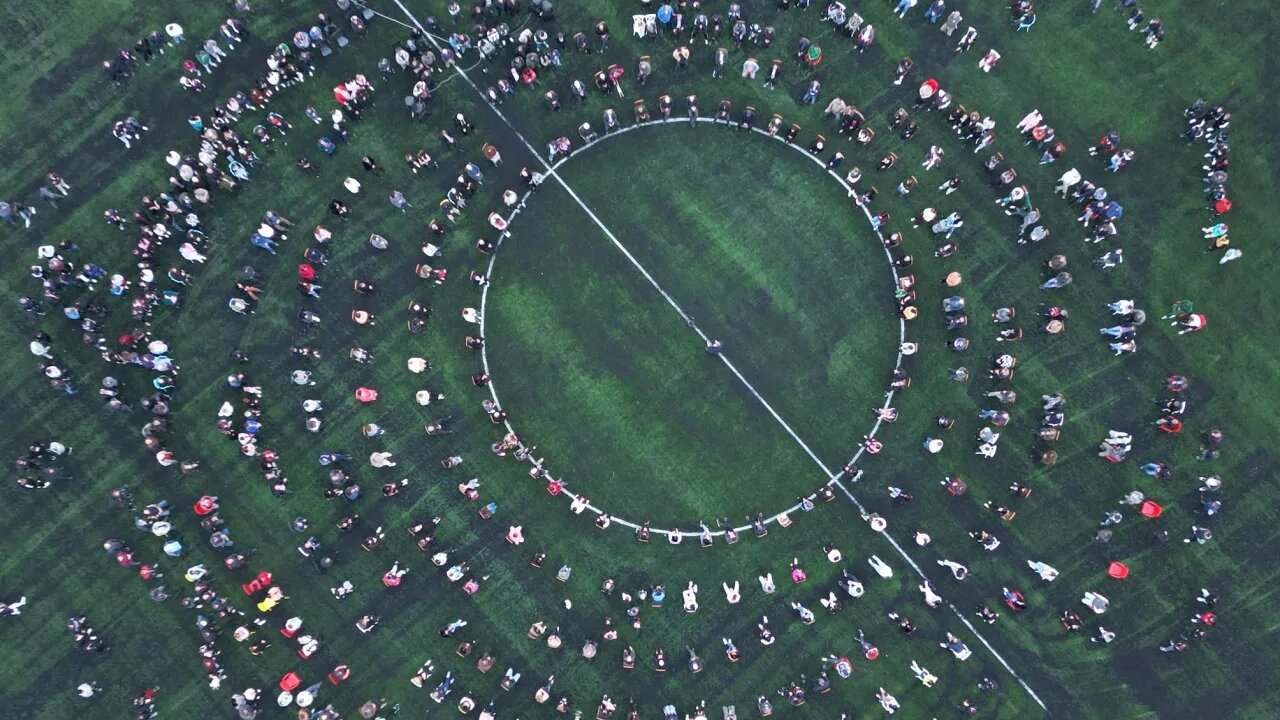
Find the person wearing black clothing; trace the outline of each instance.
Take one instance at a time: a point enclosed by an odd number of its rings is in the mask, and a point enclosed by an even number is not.
[[[605,22],[601,21],[596,24],[595,31],[599,39],[599,51],[603,52],[607,51],[610,34],[609,30]]]

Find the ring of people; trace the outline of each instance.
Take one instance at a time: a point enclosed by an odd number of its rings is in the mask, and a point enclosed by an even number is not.
[[[759,538],[767,535],[769,525],[789,526],[794,513],[812,511],[818,502],[830,502],[836,499],[835,484],[846,477],[856,482],[862,472],[855,466],[864,453],[877,454],[883,446],[875,436],[887,418],[896,388],[891,386],[873,425],[848,461],[838,472],[831,474],[817,490],[802,497],[794,504],[773,514],[757,513],[747,525],[735,526],[722,521],[715,530],[702,521],[697,530],[652,527],[649,522],[638,523],[610,513],[580,493],[573,492],[562,479],[557,479],[547,468],[547,459],[535,457],[531,446],[524,443],[501,408],[497,391],[490,377],[486,343],[479,348],[490,397],[484,401],[485,408],[493,422],[503,424],[508,432],[503,439],[492,444],[491,450],[500,456],[509,452],[520,462],[529,464],[529,474],[533,479],[546,481],[548,494],[569,500],[571,511],[576,514],[593,513],[596,527],[602,529],[617,524],[633,530],[638,540],[646,543],[652,535],[665,536],[670,544],[679,544],[688,536],[697,537],[700,545],[706,547],[722,536],[728,544],[736,543],[740,533],[751,531]],[[596,136],[593,132],[580,147],[564,153],[549,167],[547,175],[556,174],[565,163],[608,139],[642,128],[693,123],[732,124],[728,119],[695,117],[687,119],[662,118],[645,120]],[[834,179],[855,199],[856,194],[849,180],[824,167],[820,157],[792,140],[777,121],[765,128],[749,127],[753,132],[776,141],[808,158]],[[489,222],[500,234],[485,274],[486,279],[492,279],[498,255],[495,249],[511,236],[510,227],[534,191],[530,189],[515,202],[510,214],[504,218],[496,212],[490,215]],[[907,276],[900,275],[886,241],[866,207],[859,201],[858,205],[884,249],[895,288],[899,291],[910,291],[912,280]],[[899,316],[899,345],[893,368],[894,379],[900,376],[903,358],[916,352],[916,344],[906,341],[906,321]],[[479,312],[472,312],[469,318],[479,326],[480,335],[488,340],[485,328],[485,311],[491,284],[487,280],[482,288]],[[722,346],[719,340],[708,340],[706,347],[708,353],[719,355]],[[547,177],[534,175],[534,188]],[[872,518],[873,529],[884,530],[876,525],[884,520]]]

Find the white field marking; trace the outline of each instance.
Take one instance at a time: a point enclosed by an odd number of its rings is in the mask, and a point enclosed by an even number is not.
[[[547,170],[547,175],[555,179],[647,280],[705,342],[708,338],[669,295],[617,239],[614,235],[556,172],[554,167],[547,163],[538,152],[502,112],[486,101],[491,109]],[[835,484],[859,510],[862,515],[867,515],[863,506],[840,480],[845,471],[834,473],[826,466],[729,361],[723,354],[718,356],[801,447],[826,475],[828,484]],[[967,619],[953,605],[947,604],[952,611],[970,631],[1017,681],[1041,708],[1047,712],[1047,706],[1030,687],[977,631]],[[880,532],[895,550],[925,581],[929,580],[919,566],[893,537],[886,532]],[[484,99],[484,94],[462,69],[454,68],[469,86]],[[425,33],[425,29],[399,0],[394,0],[408,18]],[[852,189],[835,172],[827,171],[834,177],[852,193]],[[826,167],[821,159],[801,149],[817,163]],[[900,323],[900,339],[905,338],[905,321]],[[871,214],[865,206],[860,206],[870,222]],[[878,228],[873,227],[874,232],[883,243],[883,238]],[[861,444],[851,463],[863,453]],[[754,131],[767,136],[768,132],[752,127]],[[892,390],[886,396],[886,405],[892,398]],[[492,269],[496,254],[491,257],[489,268]],[[435,39],[429,37],[430,41],[439,48]],[[896,282],[898,273],[894,267],[893,272]],[[885,246],[886,256],[892,257]],[[897,362],[901,363],[901,352]],[[881,424],[878,419],[875,428]],[[788,143],[792,147],[798,147]]]

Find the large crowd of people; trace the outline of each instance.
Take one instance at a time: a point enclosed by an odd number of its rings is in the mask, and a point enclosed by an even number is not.
[[[178,307],[215,246],[202,219],[216,196],[236,194],[295,128],[270,104],[281,94],[315,76],[315,65],[364,35],[375,14],[358,1],[339,0],[337,21],[324,14],[273,45],[256,80],[187,120],[199,145],[167,151],[168,185],[140,195],[133,207],[103,209],[104,222],[132,239],[132,268],[96,263],[73,241],[41,246],[30,272],[39,290],[18,299],[33,316],[61,315],[107,367],[72,367],[60,343],[44,331],[33,334],[30,346],[39,376],[56,392],[72,395],[93,384],[107,409],[124,414],[141,409],[143,448],[163,469],[201,484],[200,464],[172,425],[180,368],[168,340],[150,324],[157,313]],[[331,223],[342,224],[376,200],[406,213],[432,209],[414,275],[435,286],[448,278],[441,247],[478,203],[485,179],[514,184],[485,219],[494,232],[474,243],[480,257],[497,252],[511,222],[545,178],[543,164],[497,173],[503,158],[496,142],[471,142],[482,133],[474,118],[456,112],[439,131],[442,158],[421,147],[403,158],[414,175],[460,170],[441,198],[415,198],[385,179],[380,159],[345,150],[383,83],[403,89],[409,117],[426,122],[443,79],[471,52],[508,65],[480,95],[495,105],[514,95],[538,93],[550,113],[562,111],[557,86],[581,102],[593,87],[604,97],[622,96],[626,69],[616,63],[593,71],[590,82],[562,76],[609,49],[610,31],[605,20],[581,31],[554,29],[551,3],[538,1],[530,8],[543,27],[507,25],[526,8],[511,0],[473,6],[471,33],[414,27],[377,64],[382,82],[358,72],[334,87],[334,106],[304,111],[321,135],[295,162],[306,183],[323,167],[341,167],[342,187],[327,188]],[[907,162],[904,149],[878,153],[877,130],[904,140],[949,129],[977,158],[998,206],[1014,223],[1014,242],[1034,247],[1051,237],[1045,214],[1015,166],[1018,152],[1043,165],[1063,161],[1069,150],[1037,109],[1015,125],[1027,150],[997,150],[997,120],[964,104],[931,76],[888,117],[887,132],[851,102],[835,97],[824,106],[832,132],[877,170],[844,169],[845,151],[831,151],[823,134],[801,137],[801,125],[725,98],[715,103],[714,119],[738,130],[762,129],[806,149],[852,187],[852,202],[889,250],[899,278],[894,297],[899,317],[914,322],[921,314],[905,226],[932,235],[936,260],[950,264],[964,241],[965,218],[946,199],[965,183],[980,181],[941,145],[927,143]],[[220,659],[228,637],[256,657],[278,642],[308,660],[327,643],[297,615],[275,625],[238,608],[214,583],[231,578],[264,613],[286,599],[269,572],[249,573],[254,549],[237,546],[231,527],[237,511],[207,490],[179,518],[168,500],[135,501],[133,488],[118,486],[109,494],[122,513],[130,513],[138,539],[105,538],[102,548],[121,569],[136,575],[156,603],[172,596],[161,565],[183,564],[201,540],[222,559],[223,569],[193,562],[183,570],[182,603],[199,635],[198,661],[213,690],[228,679]],[[720,16],[683,1],[632,18],[640,42],[672,41],[673,72],[686,72],[699,39],[722,78],[729,51],[719,45],[725,30],[743,59],[741,77],[786,87],[793,71],[784,56],[763,67],[754,55],[790,46],[804,105],[819,103],[823,85],[805,74],[822,64],[817,43],[757,23],[735,2]],[[215,429],[257,465],[268,492],[281,499],[294,492],[264,421],[264,401],[297,403],[305,430],[318,434],[325,426],[325,387],[316,385],[319,350],[295,343],[287,382],[261,376],[247,352],[233,348]],[[332,229],[311,221],[310,241],[291,218],[267,209],[256,229],[246,228],[250,246],[297,259],[298,325],[302,331],[333,320],[318,301],[330,290]],[[371,552],[385,540],[386,529],[361,520],[362,477],[377,477],[382,498],[393,498],[414,484],[393,476],[394,449],[372,451],[367,472],[344,443],[326,436],[315,455],[329,482],[319,492],[343,508],[334,527]],[[1187,141],[1206,140],[1205,184],[1214,223],[1202,231],[1224,263],[1241,255],[1228,241],[1226,178],[1230,113],[1200,101],[1187,110]],[[1054,191],[1079,210],[1087,241],[1109,248],[1092,263],[1104,271],[1123,264],[1123,250],[1114,244],[1125,208],[1108,191],[1073,168],[1062,175]],[[996,457],[1018,398],[1016,345],[1006,345],[985,367],[987,407],[972,408],[983,426],[971,441],[976,456]],[[489,451],[518,463],[580,515],[589,507],[512,428],[496,400],[475,401],[498,431]],[[226,49],[212,36],[182,62],[181,86],[202,94],[207,76],[252,36],[249,3],[237,2],[238,14],[218,27]],[[773,569],[796,585],[807,582],[809,563],[830,562],[842,570],[818,600],[832,616],[863,594],[864,585],[833,542]],[[481,591],[489,576],[436,541],[440,517],[414,519],[406,529],[436,572],[468,596]],[[957,383],[980,377],[964,363],[972,330],[962,274],[948,265],[941,281],[950,291],[939,312],[956,364],[946,372]],[[1016,343],[1033,334],[1044,339],[1067,331],[1068,310],[1054,301],[1030,312],[1007,305],[990,314],[997,343]],[[103,63],[108,79],[118,86],[169,49],[186,49],[183,27],[171,22]],[[35,492],[69,480],[70,448],[57,441],[37,441],[17,460],[19,486]],[[340,661],[308,687],[293,673],[280,680],[279,705],[295,705],[311,720],[338,720],[340,711],[316,700],[326,682],[339,686],[352,672]],[[555,651],[572,646],[588,661],[619,634],[608,616],[599,627],[567,631],[534,619],[527,636]],[[1001,529],[1033,495],[1030,482],[1017,481],[1003,500],[985,500],[986,520],[968,534],[979,550],[999,552]],[[1032,457],[1041,467],[1053,467],[1066,421],[1067,396],[1044,393]],[[815,676],[799,675],[771,693],[798,707],[853,672],[848,655],[831,655]],[[638,631],[647,608],[663,608],[667,590],[661,583],[625,588],[611,576],[599,588]],[[1117,323],[1099,330],[1116,356],[1133,352],[1147,314],[1130,298],[1107,305]],[[337,544],[299,515],[290,521],[301,556],[324,572],[343,569]],[[1158,435],[1183,432],[1189,380],[1177,374],[1165,380],[1152,426]],[[355,277],[349,320],[368,336],[398,325],[377,313],[375,280]],[[830,1],[822,11],[834,34],[865,50],[875,43],[876,29],[842,3]],[[232,282],[226,309],[249,319],[264,293],[263,272],[247,264]],[[1159,504],[1135,489],[1103,511],[1095,539],[1107,543],[1131,506],[1147,517],[1158,516]],[[1204,588],[1189,626],[1158,650],[1184,652],[1216,622],[1216,595]],[[1201,520],[1183,541],[1202,545],[1214,538],[1209,523],[1222,507],[1220,477],[1201,477]],[[934,193],[908,222],[894,219],[877,201],[876,177],[892,178],[902,199]],[[1088,153],[1102,161],[1100,172],[1121,172],[1138,158],[1110,129]],[[252,683],[231,695],[239,718],[257,718],[274,700]],[[477,524],[494,518],[499,505],[475,479],[458,481],[458,493],[478,507]],[[1097,454],[1110,463],[1125,462],[1136,439],[1127,429],[1111,429]],[[83,615],[66,621],[78,649],[104,653],[109,646]],[[934,0],[923,15],[949,39],[964,21],[960,11]],[[147,150],[144,120],[130,114],[110,130],[125,147]],[[1045,260],[1043,289],[1052,293],[1074,282],[1065,254]],[[1184,299],[1165,316],[1182,333],[1203,330],[1207,319]],[[477,648],[460,617],[438,632],[463,659]],[[563,713],[577,707],[551,674],[533,694]],[[583,143],[623,127],[616,110],[576,127]],[[438,704],[457,690],[460,712],[478,707],[447,671],[429,695]],[[53,208],[72,192],[72,184],[51,170],[37,194]],[[956,418],[938,413],[922,449],[941,453]],[[426,329],[432,303],[414,299],[401,317],[410,335]],[[1030,607],[1021,590],[1007,586],[985,594],[1016,616]],[[0,219],[28,228],[38,211],[19,201],[0,202]],[[376,582],[394,593],[415,564],[395,560]],[[570,132],[544,141],[549,161],[575,152]],[[763,615],[755,625],[761,653],[775,643],[777,622]],[[1218,460],[1223,433],[1206,430],[1198,462]],[[425,384],[412,394],[419,407],[448,405],[439,389]],[[154,717],[157,687],[134,696],[135,717]],[[452,405],[423,427],[427,437],[449,436]],[[937,644],[961,662],[971,654],[964,642],[948,631]],[[944,556],[936,562],[956,584],[971,577],[967,566]],[[379,697],[360,706],[362,718],[397,712],[398,706]],[[886,391],[908,390],[913,360],[894,370]],[[1111,602],[1091,587],[1081,599],[1093,615],[1105,614]],[[346,577],[329,589],[335,601],[345,600],[366,582]],[[127,320],[109,319],[103,291],[130,304]],[[700,587],[691,581],[681,589],[681,609],[698,613]],[[374,387],[360,386],[354,398],[371,409],[389,401]],[[1015,29],[1034,26],[1034,5],[1024,0],[1014,10]],[[901,668],[928,688],[939,678],[914,660]],[[1070,607],[1058,614],[1068,635],[1086,629],[1080,614]],[[798,601],[785,608],[802,625],[816,624],[819,615]],[[944,605],[939,588],[927,579],[919,586],[927,609]],[[910,57],[901,60],[887,86],[902,85],[917,69]],[[660,641],[645,652],[655,672],[671,667]],[[728,605],[742,601],[741,579],[725,578],[721,585]],[[375,633],[381,618],[368,609],[353,623],[361,634]],[[657,82],[651,57],[636,59],[637,83]],[[1151,459],[1140,470],[1158,479],[1172,474],[1169,460]],[[429,659],[409,679],[415,687],[427,687],[437,668]],[[917,630],[903,607],[886,616],[906,636]],[[1027,561],[1042,583],[1055,582],[1059,572],[1042,561]],[[510,691],[528,670],[509,665],[497,685]],[[725,635],[725,661],[732,664],[751,653]],[[665,92],[653,103],[661,120],[670,119],[677,103]],[[873,697],[890,715],[902,706],[883,686]],[[642,653],[630,644],[618,649],[624,668],[635,668]],[[447,472],[464,464],[462,450],[450,447],[440,466]],[[382,438],[387,429],[371,418],[359,427],[363,438]],[[474,352],[485,345],[479,328],[468,325],[464,346]],[[367,240],[367,252],[386,252],[392,242],[375,231]],[[763,603],[777,590],[771,570],[758,577]],[[346,351],[352,363],[373,363],[372,352],[357,344]],[[1090,640],[1109,645],[1119,633],[1096,623]],[[963,478],[947,477],[941,485],[953,497],[969,491]],[[989,625],[1001,615],[983,600],[972,614]],[[127,365],[148,371],[146,385],[119,378]],[[889,487],[893,507],[911,503],[911,488]],[[934,539],[922,524],[911,532],[916,548],[928,548]],[[20,616],[28,598],[0,604],[0,616]],[[603,720],[613,716],[618,706],[606,695],[593,710]],[[944,180],[933,192],[912,174],[936,171]],[[1164,33],[1156,18],[1142,31],[1153,49]],[[653,120],[644,97],[632,105],[636,124]],[[687,93],[683,115],[699,121],[701,100]],[[888,405],[873,409],[877,421],[896,422],[900,409]],[[408,357],[405,365],[414,376],[432,369],[426,358]],[[880,653],[859,629],[859,650],[870,661]],[[524,542],[523,527],[512,525],[503,536],[513,547]],[[501,661],[488,653],[473,658],[482,674]],[[893,567],[872,555],[872,573],[892,578]],[[872,456],[884,450],[884,440],[867,437],[861,447]],[[979,34],[969,26],[955,51],[967,51]],[[691,649],[684,664],[696,674],[706,662]],[[761,715],[772,713],[772,699],[763,693],[754,700]],[[762,514],[748,523],[757,537],[769,533]],[[492,379],[479,369],[469,379],[481,391]],[[958,710],[978,714],[981,702],[965,697]],[[1142,22],[1141,9],[1128,2],[1131,30]],[[917,2],[900,0],[894,12],[906,18]],[[727,520],[718,524],[731,544],[739,532]],[[102,688],[88,681],[76,691],[93,698]],[[554,579],[568,582],[573,568],[563,561]],[[977,691],[1000,692],[997,682],[983,677]],[[462,319],[478,326],[479,311],[464,306]],[[981,60],[989,72],[1000,58],[993,48]],[[865,518],[876,532],[885,532],[886,518]],[[704,547],[713,537],[705,523],[696,535]],[[469,272],[477,289],[489,283],[483,272]],[[910,359],[920,348],[908,340],[899,350]],[[802,502],[836,499],[827,488]],[[647,522],[635,532],[639,542],[651,539]],[[464,11],[452,2],[448,13],[456,24]],[[599,512],[594,523],[603,530],[613,519]],[[540,550],[531,563],[542,568],[548,556]]]

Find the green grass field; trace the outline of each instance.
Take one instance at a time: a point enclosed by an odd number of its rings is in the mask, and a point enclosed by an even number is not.
[[[270,49],[333,4],[259,2],[243,44],[195,96],[177,86],[182,56],[173,48],[117,89],[97,66],[119,48],[175,19],[186,28],[186,49],[216,32],[232,3],[17,2],[7,4],[0,64],[10,90],[0,109],[0,196],[39,208],[30,229],[0,225],[10,259],[0,276],[12,321],[0,327],[10,458],[34,440],[59,440],[75,449],[63,464],[73,477],[36,493],[10,483],[0,507],[0,602],[29,598],[21,616],[0,618],[0,693],[7,718],[128,717],[132,696],[156,684],[162,718],[234,717],[229,695],[252,685],[269,691],[262,717],[294,716],[271,703],[279,677],[292,670],[347,718],[367,699],[385,698],[409,717],[450,712],[464,695],[508,718],[558,715],[532,697],[547,677],[588,718],[604,693],[651,719],[669,702],[686,714],[700,701],[751,716],[760,694],[788,713],[776,691],[815,679],[827,654],[852,656],[856,672],[798,712],[873,718],[881,686],[899,698],[901,718],[946,718],[967,697],[991,718],[1271,718],[1276,701],[1276,427],[1271,399],[1280,388],[1268,278],[1277,263],[1263,226],[1276,156],[1265,6],[1171,1],[1155,8],[1169,35],[1153,52],[1108,4],[1094,16],[1085,2],[1042,4],[1033,31],[1014,34],[1003,5],[960,7],[980,38],[966,55],[916,11],[900,22],[887,2],[855,7],[880,32],[863,55],[811,9],[746,8],[751,21],[776,27],[777,42],[753,57],[788,61],[776,90],[738,77],[745,51],[730,47],[728,78],[711,78],[711,47],[696,42],[688,71],[672,68],[670,36],[642,41],[626,32],[639,3],[559,3],[547,30],[586,31],[603,18],[615,32],[606,54],[564,52],[564,66],[491,110],[469,84],[494,85],[510,52],[443,75],[427,121],[411,121],[401,102],[413,80],[375,69],[413,22],[392,0],[370,0],[382,17],[268,106],[294,124],[236,194],[218,193],[200,217],[213,244],[177,310],[159,311],[151,328],[180,366],[167,448],[203,464],[189,477],[157,465],[140,442],[147,412],[111,413],[94,394],[103,375],[118,377],[130,402],[150,392],[151,372],[104,363],[53,304],[43,317],[21,312],[15,298],[41,292],[26,270],[40,245],[70,239],[82,248],[72,259],[131,275],[133,237],[101,222],[106,207],[126,213],[166,185],[165,152],[198,150],[186,119],[255,80]],[[629,126],[633,99],[699,95],[705,118],[721,98],[800,124],[801,147],[821,132],[881,191],[874,203],[906,237],[922,313],[905,331],[922,349],[903,361],[913,386],[893,397],[902,419],[879,427],[884,453],[859,458],[860,479],[841,481],[935,583],[950,607],[925,609],[914,569],[843,494],[737,545],[638,544],[621,521],[601,532],[515,462],[488,452],[505,430],[488,422],[469,377],[483,366],[459,312],[482,301],[466,274],[489,267],[473,242],[498,237],[486,221],[523,166],[542,172],[545,144],[614,108]],[[773,138],[684,122],[628,130],[568,158],[517,213],[494,261],[485,309],[486,358],[511,425],[570,489],[621,520],[684,528],[781,511],[822,486],[854,453],[883,401],[899,338],[890,267],[866,217],[822,166]],[[886,128],[887,117],[933,75],[965,106],[996,118],[999,149],[1031,189],[1053,235],[1043,245],[1019,246],[979,163],[936,114],[912,111],[922,130],[908,143]],[[1180,139],[1183,109],[1200,95],[1232,111],[1231,236],[1245,257],[1222,267],[1205,250],[1200,152]],[[240,369],[264,389],[262,445],[277,452],[294,494],[273,498],[255,462],[215,430],[235,347],[253,359]],[[1126,206],[1118,240],[1126,263],[1102,272],[1070,205],[1050,195],[1056,177],[1075,166]],[[249,616],[215,620],[226,681],[211,691],[200,666],[196,610],[182,608],[184,569],[199,562],[213,569],[210,585]],[[437,287],[413,275],[437,204],[470,160],[487,176],[444,243],[449,279]],[[304,107],[333,108],[331,87],[358,72],[373,80],[377,101],[332,158],[321,155]],[[1015,404],[996,459],[973,455],[991,355],[1016,354]],[[165,497],[188,553],[171,560],[106,493],[127,484],[141,505]],[[202,494],[217,494],[237,549],[254,548],[247,570],[228,572],[189,508]],[[405,528],[440,515],[437,546],[486,581],[469,597],[418,551]],[[1149,311],[1136,354],[1115,359],[1095,330],[1114,323],[1104,304],[1125,297]],[[314,224],[334,230],[318,302],[291,288]],[[1191,377],[1183,434],[1167,437],[1150,425],[1166,374]],[[1039,394],[1069,396],[1057,466],[1038,467]],[[41,329],[82,389],[72,398],[47,388],[24,345]],[[1180,655],[1156,650],[1187,627],[1201,586],[1220,593],[1219,624]],[[1032,107],[1042,110],[1069,152],[1045,167],[1012,127]],[[908,223],[925,206],[964,213],[957,255],[935,259],[931,234]],[[861,108],[880,136],[867,148],[840,138],[821,109],[836,95]],[[1224,477],[1223,507],[1207,545],[1181,543],[1199,513],[1198,475]],[[1158,521],[1126,513],[1109,543],[1094,540],[1102,515],[1134,488],[1164,504]],[[364,499],[327,501],[320,452],[346,450]],[[955,292],[966,297],[972,348],[962,356],[946,349],[940,301]],[[625,95],[569,99],[568,84],[614,62],[626,66]],[[823,46],[821,101],[798,104],[810,74],[787,58],[801,35]],[[1109,127],[1139,154],[1134,165],[1112,176],[1085,149]],[[276,258],[246,239],[269,208],[297,223]],[[1089,589],[1109,596],[1112,609],[1069,636],[1057,619]],[[248,318],[225,309],[244,264],[265,275],[263,299]],[[128,303],[101,286],[63,294],[106,304],[105,337],[132,329]],[[122,538],[166,576],[147,584],[100,549],[105,537]],[[1206,332],[1181,336],[1155,318],[1180,297],[1211,317]],[[866,583],[866,594],[830,616],[819,605],[845,567]],[[268,569],[288,599],[264,616],[239,585]],[[641,609],[642,630],[629,627],[622,595],[661,583],[667,607]],[[1112,466],[1093,456],[1108,427],[1135,434],[1130,461]],[[101,655],[78,651],[63,621],[84,614],[111,646]],[[299,515],[337,563],[325,573],[295,551]],[[324,643],[308,661],[276,630],[295,615]],[[1071,310],[1069,330],[1054,337],[1034,332],[1038,307],[1050,302]],[[713,356],[636,263],[712,338],[750,387]],[[130,151],[109,136],[112,121],[136,113],[152,128]],[[1076,281],[1061,291],[1040,290],[1045,259],[1067,255]],[[1027,338],[998,345],[990,312],[1012,304]],[[273,646],[255,658],[230,631],[257,616]],[[55,168],[73,187],[57,208],[36,200],[36,187]],[[1014,480],[1036,488],[1008,524],[982,505],[1007,502]],[[477,126],[453,154],[436,137],[461,111]],[[939,455],[920,449],[938,413],[958,418]],[[1226,432],[1220,461],[1196,461],[1200,434],[1215,426]],[[412,336],[403,327],[410,299],[433,306],[427,330]],[[578,652],[609,618],[620,632],[589,661]],[[424,147],[440,166],[414,176],[399,158]],[[562,650],[524,636],[537,620],[560,629]],[[303,399],[324,400],[323,431],[304,429]],[[1016,615],[999,604],[1002,586],[1022,590],[1031,608]],[[450,25],[443,2],[411,1],[408,11]],[[962,663],[937,646],[952,631],[975,652]],[[1137,465],[1158,458],[1174,466],[1172,480],[1147,478]],[[1027,559],[1049,562],[1062,576],[1046,585],[1026,569]],[[458,681],[441,706],[426,695],[448,670]],[[951,498],[937,484],[946,475],[964,476],[970,492]],[[965,533],[992,530],[1003,546],[986,554]],[[888,84],[903,54],[918,68],[901,87]],[[918,165],[931,143],[947,150],[940,171]],[[396,561],[411,570],[398,589],[378,579]],[[679,590],[699,585],[699,612],[681,612]],[[647,86],[633,82],[636,57],[656,58]],[[437,670],[422,690],[406,681],[429,658]],[[960,584],[935,562],[960,560],[973,574]],[[448,415],[453,434],[427,438],[422,425]],[[437,629],[460,616],[470,623],[458,638],[441,639]],[[393,450],[398,468],[375,470],[363,458]],[[928,689],[910,675],[914,659],[940,678]],[[1087,641],[1100,622],[1119,636],[1105,648]],[[859,629],[882,651],[877,662],[861,660]],[[976,66],[989,46],[1004,56],[991,75]],[[918,626],[909,638],[884,616],[896,610]],[[325,212],[338,196],[353,207],[345,224]],[[479,154],[485,141],[499,146],[504,163],[493,168]],[[762,614],[778,639],[767,649],[755,640]],[[455,486],[479,478],[480,502],[467,502]],[[414,206],[402,215],[384,199],[399,188]],[[503,539],[509,525],[522,525],[528,542],[514,548]],[[1133,569],[1123,584],[1105,577],[1113,559]],[[378,388],[379,401],[365,406],[352,397],[357,386]],[[296,343],[320,349],[323,361],[292,359]],[[720,584],[741,582],[742,603],[726,604]],[[380,497],[379,484],[410,478],[397,498]],[[364,612],[382,618],[372,635],[352,627]],[[810,573],[804,585],[787,582],[792,557]],[[955,173],[967,181],[949,197],[934,188]],[[498,687],[507,666],[524,674],[510,693]],[[419,388],[447,395],[440,405],[416,405]],[[335,688],[324,677],[342,662],[352,678]],[[387,538],[371,553],[359,541],[381,526]],[[314,388],[288,384],[298,368],[313,370]],[[914,493],[911,505],[891,504],[888,485]],[[974,617],[979,603],[1001,611],[994,626]],[[295,319],[304,307],[323,317],[309,332]],[[807,627],[788,608],[795,601],[819,616]],[[364,153],[387,168],[379,178],[359,168]],[[327,590],[346,579],[357,591],[339,602]],[[892,189],[909,174],[922,182],[905,198]],[[93,679],[102,695],[83,701],[74,688]],[[895,570],[879,579],[866,560],[875,554]],[[550,113],[540,94],[558,90],[565,107]],[[376,314],[373,327],[348,321],[352,308]],[[413,376],[408,357],[430,358],[433,370]],[[351,174],[366,186],[354,199],[340,185]],[[873,169],[891,149],[902,157],[891,171]],[[369,297],[348,290],[356,278],[378,285]],[[721,651],[726,636],[743,652],[735,665]],[[336,521],[358,512],[357,530],[340,534]],[[640,655],[636,670],[619,665],[627,645]],[[453,654],[459,638],[477,642],[470,658]],[[670,671],[651,670],[656,649],[666,650]],[[368,348],[372,364],[349,361],[350,347]],[[776,578],[777,594],[760,593],[757,575]],[[391,240],[381,253],[364,241],[374,231]],[[961,364],[974,372],[965,385],[947,378]],[[305,153],[318,171],[304,176],[293,165]],[[910,542],[916,528],[936,539],[927,549]],[[938,283],[950,271],[965,277],[956,291]],[[843,551],[839,566],[822,557],[827,542]],[[157,275],[181,261],[164,247]],[[377,439],[359,433],[371,421],[388,429]],[[499,513],[485,522],[476,510],[493,500]],[[169,589],[166,603],[147,598],[156,583]],[[457,453],[464,465],[444,471],[438,461]],[[493,673],[475,669],[480,655],[494,656]],[[505,21],[543,27],[523,11]],[[688,672],[690,649],[707,669]],[[242,133],[264,119],[247,112]]]

